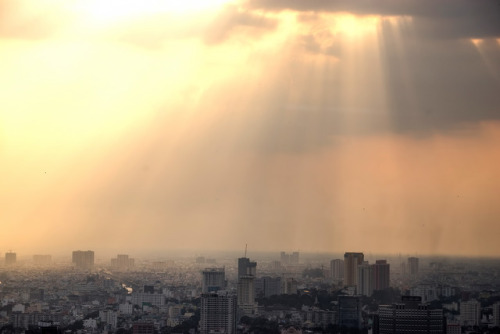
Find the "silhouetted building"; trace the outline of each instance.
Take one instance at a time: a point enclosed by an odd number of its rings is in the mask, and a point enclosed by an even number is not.
[[[343,279],[344,277],[344,261],[340,259],[335,259],[330,261],[330,270],[332,279],[339,281]]]
[[[9,252],[5,253],[5,264],[8,265],[13,265],[15,264],[17,260],[17,256],[16,253],[12,252]]]
[[[202,293],[215,292],[219,290],[223,290],[226,286],[225,273],[225,268],[206,268],[202,273]]]
[[[342,295],[338,297],[338,315],[339,327],[354,328],[361,329],[361,300],[360,296],[352,296]]]
[[[446,329],[442,309],[430,309],[428,305],[421,303],[421,297],[413,296],[402,296],[402,302],[391,305],[379,305],[378,329],[378,333],[383,334],[403,334],[407,333],[418,334],[444,334]]]
[[[344,286],[357,286],[357,280],[358,276],[357,272],[358,266],[362,264],[364,260],[364,253],[346,252],[344,256]]]
[[[373,276],[372,267],[366,260],[364,263],[358,266],[357,293],[358,294],[366,296],[371,296],[373,292]]]
[[[419,258],[414,257],[410,257],[409,259],[408,257],[408,271],[410,276],[413,277],[417,276],[419,272]]]
[[[232,296],[225,294],[210,293],[201,295],[201,301],[200,314],[199,329],[201,334],[219,333],[230,334],[236,333],[236,317],[237,303],[236,296]]]
[[[237,301],[238,307],[242,312],[243,315],[249,315],[247,316],[254,315],[256,312],[257,306],[255,302],[255,288],[254,283],[255,277],[250,275],[246,276],[243,276],[239,278],[237,285]]]
[[[377,260],[373,266],[372,264],[373,282],[373,290],[381,290],[389,288],[390,284],[390,266],[386,260]]]
[[[256,269],[257,263],[255,262],[251,262],[249,258],[244,257],[238,259],[238,278],[242,277],[243,276],[256,276]]]
[[[460,321],[462,326],[477,326],[480,324],[481,314],[481,305],[479,301],[475,300],[464,301],[460,302]]]
[[[91,269],[94,265],[94,252],[89,250],[87,251],[73,251],[72,256],[72,262],[77,268],[84,269]]]
[[[496,302],[498,303],[494,303],[492,307],[493,315],[493,326],[500,327],[500,302]]]
[[[281,287],[282,282],[280,277],[272,277],[267,276],[259,278],[254,280],[255,286],[255,293],[257,297],[265,297],[267,298],[273,295],[280,295],[281,293],[282,285]]]
[[[124,254],[121,254],[117,255],[117,258],[111,259],[111,266],[118,269],[129,269],[135,266],[135,261],[133,258],[129,258],[129,255]]]
[[[293,294],[297,294],[298,287],[298,283],[293,277],[289,277],[287,278],[282,280],[282,294],[289,294],[287,295]]]

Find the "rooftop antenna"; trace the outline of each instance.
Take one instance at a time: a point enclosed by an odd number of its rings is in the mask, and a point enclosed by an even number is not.
[[[246,259],[247,253],[247,244],[245,244],[245,251],[244,256]]]

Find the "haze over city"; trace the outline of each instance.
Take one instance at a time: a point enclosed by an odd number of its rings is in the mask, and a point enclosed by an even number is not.
[[[425,0],[382,0],[375,6],[372,1],[280,0],[215,1],[101,0],[0,0],[0,253],[11,249],[20,254],[69,254],[78,248],[110,253],[242,250],[247,242],[254,251],[299,250],[303,252],[331,252],[358,251],[378,253],[437,254],[468,256],[495,256],[499,255],[500,215],[500,23],[499,1]]]

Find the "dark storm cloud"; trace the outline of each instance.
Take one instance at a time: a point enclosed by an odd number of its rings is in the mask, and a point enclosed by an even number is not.
[[[465,0],[408,0],[404,1],[398,0],[380,0],[376,1],[368,0],[351,1],[347,0],[249,0],[246,4],[251,8],[261,9],[271,11],[292,10],[306,12],[312,11],[317,12],[347,12],[358,15],[406,16],[410,16],[429,26],[422,26],[422,30],[434,36],[451,37],[487,37],[500,36],[500,2],[496,0],[483,0],[479,1]]]

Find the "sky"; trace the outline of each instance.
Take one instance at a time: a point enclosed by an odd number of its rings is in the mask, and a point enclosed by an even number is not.
[[[65,254],[78,249],[92,249],[103,254],[182,251],[192,255],[212,251],[245,249],[264,251],[345,252],[498,256],[500,249],[500,2],[492,0],[359,0],[198,0],[179,2],[161,0],[0,0],[0,254],[9,250],[22,254]]]

